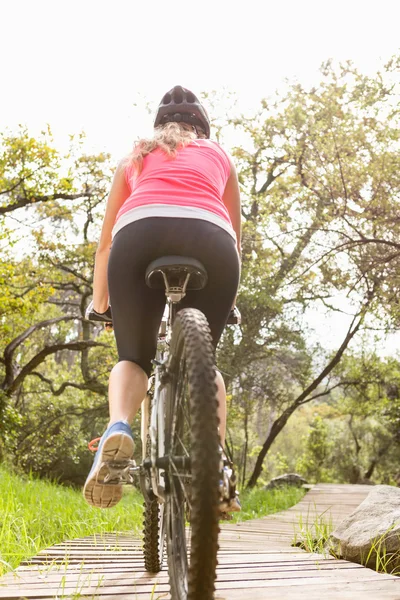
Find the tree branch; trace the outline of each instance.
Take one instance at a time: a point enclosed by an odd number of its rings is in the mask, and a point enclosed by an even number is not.
[[[273,278],[273,288],[276,292],[285,277],[292,271],[303,252],[310,242],[317,229],[317,227],[320,222],[321,214],[324,202],[321,198],[318,204],[314,219],[311,225],[299,239],[295,247],[289,256],[283,260],[279,269],[275,276]]]
[[[74,200],[76,199],[90,196],[91,195],[90,191],[85,193],[70,194],[62,193],[57,193],[50,195],[38,196],[34,197],[24,196],[17,196],[16,202],[4,206],[0,206],[0,215],[2,215],[24,207],[29,205],[61,199],[66,200]]]
[[[351,414],[350,417],[348,424],[349,428],[355,443],[356,453],[357,457],[358,456],[361,449],[359,442],[353,427],[353,422],[354,414]]]
[[[267,178],[263,185],[261,187],[256,193],[258,195],[264,194],[268,189],[273,182],[282,175],[283,175],[286,170],[288,169],[289,165],[288,165],[279,172],[280,173],[274,174],[274,170],[276,166],[282,162],[284,162],[281,160],[279,161],[274,161],[274,162],[271,168],[268,173]]]
[[[79,351],[81,352],[90,347],[107,347],[106,344],[101,343],[90,340],[85,341],[77,340],[72,342],[55,344],[50,346],[46,346],[31,359],[19,372],[15,377],[5,379],[2,385],[2,389],[9,395],[13,393],[21,384],[25,378],[27,376],[40,364],[44,361],[46,357],[57,352],[65,350],[75,351]]]
[[[90,286],[91,288],[93,281],[89,280],[76,270],[72,268],[57,262],[53,261],[49,258],[49,262],[55,267],[65,272],[73,275],[78,279],[79,279]]]
[[[65,316],[59,317],[42,321],[30,327],[18,336],[7,345],[4,351],[3,355],[6,361],[11,358],[17,347],[27,339],[33,333],[39,329],[61,322],[65,321],[78,320],[82,321],[82,317],[74,316]]]
[[[83,390],[87,390],[94,391],[97,393],[101,393],[105,395],[107,392],[107,386],[102,384],[95,380],[88,381],[81,384],[67,381],[62,383],[60,387],[56,389],[53,384],[51,380],[47,378],[39,372],[34,371],[30,373],[29,372],[29,376],[36,376],[42,381],[48,384],[53,395],[56,396],[60,396],[64,392],[67,387],[72,387],[76,389]]]
[[[41,165],[35,169],[28,175],[24,177],[19,179],[16,183],[9,188],[1,191],[0,195],[4,195],[9,194],[16,189],[23,183],[28,179],[30,179],[35,173],[44,168],[44,165]]]

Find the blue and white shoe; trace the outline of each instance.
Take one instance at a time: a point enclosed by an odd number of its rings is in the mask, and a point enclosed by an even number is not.
[[[84,497],[89,504],[95,507],[104,508],[115,506],[120,500],[122,496],[122,484],[104,483],[104,479],[109,473],[109,469],[105,463],[110,463],[131,460],[133,456],[134,448],[134,444],[132,432],[129,424],[125,421],[118,421],[107,428],[100,440],[92,468],[88,476],[83,489],[83,493]]]
[[[220,501],[219,509],[220,513],[221,514],[225,514],[235,512],[240,512],[242,508],[241,505],[239,498],[238,493],[236,492],[234,497],[227,500],[224,499]]]
[[[225,515],[228,513],[241,511],[241,505],[238,493],[236,490],[236,478],[232,466],[224,465],[222,473],[222,480],[220,481],[221,499],[219,509],[221,515]],[[225,456],[223,457],[226,462],[228,462]]]

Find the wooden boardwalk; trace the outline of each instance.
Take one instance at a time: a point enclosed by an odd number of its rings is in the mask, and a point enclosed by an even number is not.
[[[359,565],[318,554],[310,554],[291,546],[295,531],[299,532],[301,523],[310,525],[322,514],[325,521],[335,524],[357,507],[370,491],[370,486],[320,484],[313,487],[301,502],[288,510],[266,517],[234,525],[223,525],[221,529],[216,588],[216,600],[381,600],[400,600],[400,578],[378,573]],[[170,600],[167,570],[153,576],[144,571],[140,540],[128,534],[110,535],[102,537],[92,537],[65,542],[42,552],[27,565],[20,566],[14,574],[8,574],[0,580],[0,598],[38,600],[57,598],[112,600]]]

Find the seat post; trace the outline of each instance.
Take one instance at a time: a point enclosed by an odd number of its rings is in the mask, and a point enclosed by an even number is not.
[[[178,303],[170,301],[168,302],[169,308],[169,319],[170,327],[172,328],[173,325],[178,311]]]
[[[170,255],[161,257],[151,262],[146,269],[145,278],[146,283],[150,288],[159,290],[164,289],[167,298],[169,315],[168,320],[170,327],[173,324],[178,308],[177,304],[185,297],[188,291],[197,290],[201,290],[206,286],[208,277],[205,267],[196,259],[190,257]]]
[[[182,286],[171,286],[169,283],[167,273],[164,271],[162,271],[162,275],[164,280],[165,286],[165,293],[167,297],[172,303],[176,303],[181,301],[185,297],[186,293],[187,286],[191,275],[191,273],[187,273],[185,280]]]

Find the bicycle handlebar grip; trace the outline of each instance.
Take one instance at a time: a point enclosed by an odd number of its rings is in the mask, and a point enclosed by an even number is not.
[[[231,311],[228,318],[227,323],[228,324],[236,325],[240,325],[241,323],[241,314],[238,308],[235,306]]]
[[[112,313],[110,305],[107,310],[103,313],[99,313],[93,309],[93,301],[91,301],[87,308],[85,315],[85,319],[92,321],[102,322],[106,324],[112,324]],[[237,325],[241,325],[241,316],[240,312],[236,306],[230,313],[226,324]]]

